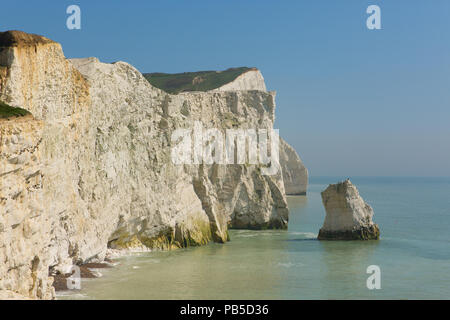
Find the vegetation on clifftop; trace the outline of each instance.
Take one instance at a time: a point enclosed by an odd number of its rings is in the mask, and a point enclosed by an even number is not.
[[[175,74],[159,73],[143,73],[144,77],[154,86],[167,92],[173,94],[189,91],[209,91],[220,87],[235,80],[239,76],[244,73],[251,70],[257,70],[254,68],[240,67],[238,68],[232,68],[222,71],[210,71],[188,72]]]
[[[14,117],[20,117],[28,115],[32,114],[31,113],[24,109],[16,107],[9,106],[9,105],[1,101],[0,102],[0,119],[4,119]]]
[[[0,48],[5,47],[28,46],[34,46],[39,44],[43,44],[54,43],[53,41],[49,39],[39,35],[27,33],[22,31],[14,30],[8,30],[10,31],[0,32]]]

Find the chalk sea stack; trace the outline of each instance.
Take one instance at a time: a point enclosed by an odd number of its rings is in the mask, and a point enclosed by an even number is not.
[[[378,240],[380,233],[378,225],[372,221],[373,214],[373,210],[370,205],[365,202],[360,195],[356,187],[348,179],[339,183],[330,185],[321,193],[322,199],[326,212],[326,217],[323,225],[319,232],[318,239],[322,240]]]

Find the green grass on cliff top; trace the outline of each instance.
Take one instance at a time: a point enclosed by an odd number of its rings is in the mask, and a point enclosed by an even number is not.
[[[25,116],[31,114],[30,112],[21,108],[15,107],[10,106],[5,103],[1,101],[0,102],[0,119],[2,119],[14,117],[20,117]]]
[[[210,71],[188,72],[175,74],[159,73],[143,73],[144,77],[154,86],[167,92],[173,94],[189,91],[209,91],[220,87],[234,80],[239,76],[244,73],[251,70],[257,70],[254,68],[240,67],[238,68],[231,68],[224,71]]]

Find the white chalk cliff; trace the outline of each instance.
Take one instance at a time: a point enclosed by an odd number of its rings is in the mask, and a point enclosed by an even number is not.
[[[282,171],[273,176],[263,175],[258,165],[174,165],[171,160],[171,134],[175,129],[193,127],[195,121],[201,121],[206,128],[273,128],[275,105],[275,93],[266,91],[260,71],[246,76],[251,79],[238,79],[225,89],[172,95],[154,87],[132,66],[124,62],[105,64],[94,58],[66,60],[59,44],[43,37],[15,31],[0,34],[0,101],[26,109],[34,115],[16,119],[0,120],[0,296],[50,299],[55,296],[48,270],[64,272],[70,265],[103,260],[109,249],[138,250],[169,249],[206,244],[210,241],[223,242],[228,240],[228,228],[287,228],[288,210]],[[291,161],[280,157],[281,167],[289,168]],[[297,174],[293,168],[289,188],[296,180]],[[292,150],[282,143],[292,159]],[[304,177],[304,167],[298,175]],[[300,190],[306,189],[306,181]]]

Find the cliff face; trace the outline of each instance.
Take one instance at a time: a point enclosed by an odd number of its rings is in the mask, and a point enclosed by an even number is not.
[[[204,130],[211,128],[272,129],[274,120],[275,94],[264,90],[247,91],[243,84],[240,91],[216,91],[170,95],[150,85],[140,72],[127,63],[104,64],[94,58],[66,60],[59,44],[47,39],[18,32],[0,34],[0,101],[29,110],[35,116],[17,120],[11,119],[0,123],[0,259],[0,292],[44,299],[53,297],[52,279],[48,277],[49,269],[64,272],[71,264],[104,260],[108,248],[136,250],[168,249],[205,244],[210,241],[225,242],[228,238],[227,228],[287,228],[288,210],[281,170],[274,175],[263,175],[260,166],[252,164],[174,164],[171,160],[171,150],[175,143],[171,136],[177,129],[191,129],[201,123]]]
[[[49,266],[66,262],[76,247],[71,239],[76,234],[82,239],[87,226],[91,226],[86,210],[79,206],[80,196],[77,186],[79,169],[78,164],[82,157],[92,157],[87,142],[81,138],[88,129],[84,120],[90,108],[89,89],[85,80],[77,70],[64,58],[60,45],[46,38],[15,31],[0,34],[0,100],[14,106],[21,106],[31,112],[37,120],[26,119],[3,121],[1,125],[2,131],[0,184],[2,188],[2,195],[0,199],[0,212],[3,218],[6,212],[22,217],[16,223],[8,222],[3,229],[1,246],[6,253],[3,257],[8,261],[5,265],[1,264],[0,269],[5,268],[5,275],[0,277],[0,290],[8,290],[35,298],[48,298],[53,296],[53,290],[48,284]],[[8,152],[8,141],[24,141],[25,145],[17,147],[19,160],[26,155],[25,151],[35,144],[36,159],[31,156],[17,162],[18,170],[13,174],[3,175],[10,171],[5,166],[11,156]],[[39,178],[39,182],[29,186],[27,176],[22,176],[23,172],[27,172],[29,166],[38,166],[40,170],[29,183]],[[85,216],[76,224],[66,223],[67,216]],[[11,195],[9,188],[15,186],[22,186],[23,190],[18,196]],[[20,231],[29,229],[32,235],[29,241]],[[86,240],[95,242],[95,238]],[[17,127],[20,122],[23,127]]]
[[[283,179],[284,183],[285,191],[287,195],[305,195],[307,191],[308,179],[308,171],[296,151],[286,142],[282,139],[280,139],[280,163],[283,175]]]
[[[47,249],[50,243],[48,234],[51,230],[51,218],[45,213],[42,168],[41,150],[42,122],[34,120],[30,116],[11,121],[0,119],[0,253],[0,297],[14,297],[18,295],[42,298],[50,298],[54,294],[51,287],[52,281],[48,276],[49,255]]]

